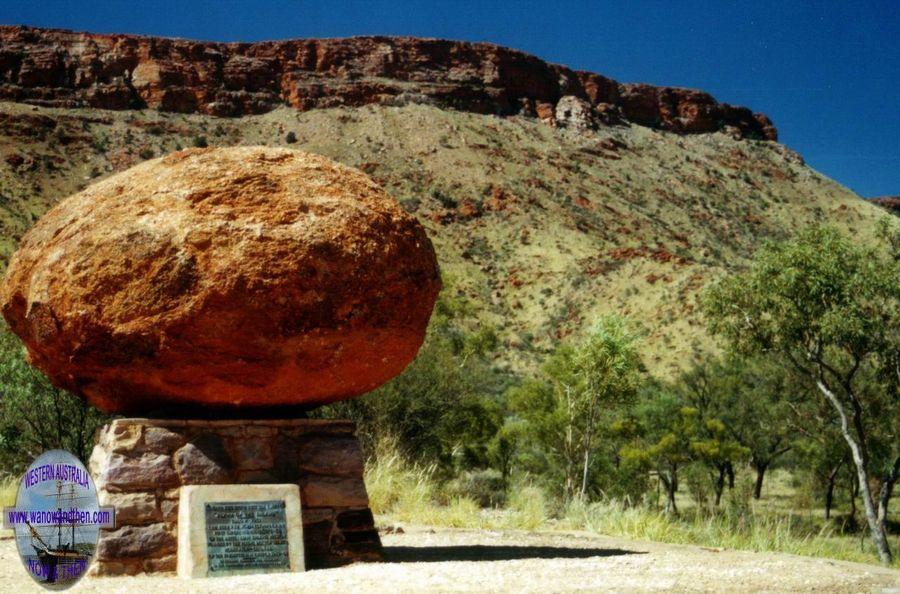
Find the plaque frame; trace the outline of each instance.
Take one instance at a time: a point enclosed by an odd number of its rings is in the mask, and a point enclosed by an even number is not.
[[[184,578],[214,577],[236,575],[305,571],[303,532],[299,486],[295,484],[267,484],[233,485],[193,485],[180,487],[178,523],[178,557],[177,561],[178,575]],[[275,500],[283,500],[287,537],[289,568],[250,568],[210,572],[207,545],[206,504],[269,502]]]

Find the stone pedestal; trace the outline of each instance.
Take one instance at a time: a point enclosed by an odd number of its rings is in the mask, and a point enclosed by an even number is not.
[[[101,505],[116,506],[116,529],[102,530],[91,572],[95,575],[125,575],[146,572],[176,572],[179,488],[186,485],[296,483],[300,488],[306,568],[311,569],[337,566],[356,561],[380,560],[381,546],[369,505],[363,478],[363,460],[353,422],[303,419],[279,420],[186,420],[116,419],[102,428],[91,457],[90,470],[96,482]]]

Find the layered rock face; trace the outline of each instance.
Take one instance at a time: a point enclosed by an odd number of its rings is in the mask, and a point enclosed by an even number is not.
[[[900,196],[883,196],[869,199],[869,201],[883,208],[896,215],[900,215]]]
[[[719,102],[707,93],[688,89],[619,83],[601,75],[550,64],[528,54],[489,44],[400,37],[362,37],[342,39],[308,39],[253,43],[217,43],[122,35],[104,35],[22,27],[0,27],[0,99],[59,107],[91,107],[118,110],[147,107],[166,111],[231,116],[263,113],[283,104],[302,110],[327,107],[414,102],[428,102],[460,110],[499,115],[523,114],[554,123],[560,100],[585,102],[593,124],[628,122],[681,133],[709,132],[727,129],[746,137],[777,140],[777,131],[767,116]]]
[[[225,149],[190,149],[147,162],[96,184],[56,205],[26,234],[11,261],[0,296],[3,316],[28,349],[31,361],[59,386],[81,395],[103,411],[146,412],[169,406],[254,407],[321,404],[366,393],[396,375],[412,360],[421,344],[440,285],[434,250],[421,225],[363,173],[319,156],[285,149],[240,147]]]

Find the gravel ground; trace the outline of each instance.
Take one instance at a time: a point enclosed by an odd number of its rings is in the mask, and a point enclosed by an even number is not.
[[[341,592],[504,591],[529,592],[591,591],[770,592],[876,592],[900,594],[900,571],[860,564],[779,554],[711,550],[699,547],[643,542],[574,533],[527,533],[415,528],[404,533],[383,535],[386,562],[296,574],[275,574],[188,581],[173,577],[85,578],[68,591],[75,593],[100,592],[223,592],[227,593],[309,591]],[[13,539],[0,540],[0,592],[44,592],[27,577],[16,552]]]

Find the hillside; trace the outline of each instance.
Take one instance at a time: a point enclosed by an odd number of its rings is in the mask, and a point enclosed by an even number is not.
[[[695,305],[698,292],[715,275],[743,264],[764,239],[784,237],[813,222],[832,222],[865,239],[885,212],[806,166],[800,156],[770,139],[777,135],[767,117],[722,104],[697,91],[629,85],[551,65],[520,53],[490,45],[403,39],[306,40],[265,44],[214,44],[0,27],[0,95],[18,102],[0,102],[0,257],[4,263],[27,227],[57,200],[108,174],[185,146],[250,144],[282,145],[324,154],[369,173],[428,227],[448,285],[474,302],[478,319],[497,328],[502,344],[496,364],[522,371],[533,367],[557,341],[579,333],[601,312],[620,312],[646,327],[645,356],[650,368],[664,377],[688,363],[694,351],[711,347]],[[212,74],[231,72],[223,67],[193,86],[138,87],[129,68],[155,57],[156,64],[176,64],[187,81],[214,48],[219,65],[268,52],[283,74],[286,56],[299,61],[299,46],[320,56],[311,73],[321,83],[316,103],[293,103],[284,76],[241,118],[171,111],[196,111],[220,83],[242,98],[253,80],[243,78],[244,90]],[[407,96],[360,93],[359,63],[381,75],[382,83],[418,89]],[[133,93],[113,110],[98,109],[89,97],[114,87]],[[630,98],[637,89],[654,100],[655,116],[643,118]],[[610,81],[610,103],[592,100],[587,81]],[[373,47],[389,42],[403,51],[373,62]],[[509,81],[533,80],[520,73],[540,73],[547,84],[515,89]],[[196,99],[180,106],[159,98],[176,88]],[[485,64],[501,65],[500,74],[484,75]],[[91,44],[115,48],[113,53],[92,53]],[[546,113],[530,112],[546,102]],[[118,68],[131,78],[115,77]]]

